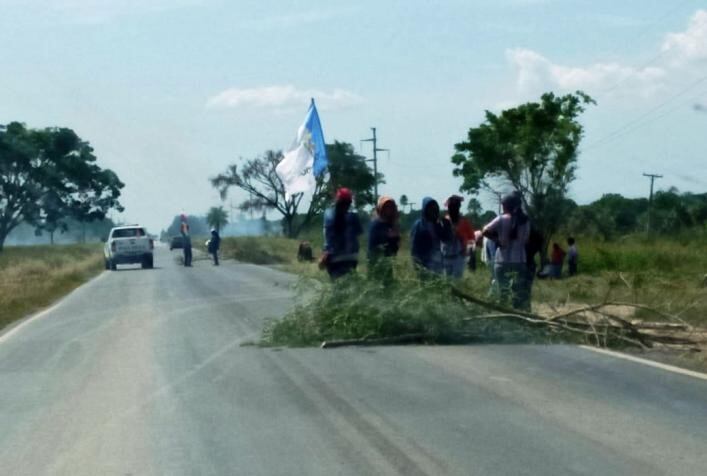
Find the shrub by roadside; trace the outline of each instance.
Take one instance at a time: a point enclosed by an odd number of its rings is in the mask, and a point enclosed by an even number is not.
[[[78,245],[31,246],[25,247],[6,247],[0,255],[0,329],[30,313],[45,307],[102,271],[103,267],[103,256],[100,244]]]

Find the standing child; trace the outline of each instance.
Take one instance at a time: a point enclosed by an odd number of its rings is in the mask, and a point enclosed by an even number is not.
[[[573,237],[568,237],[567,241],[568,247],[568,268],[569,276],[573,276],[577,274],[578,255],[578,251]]]
[[[562,269],[566,255],[566,253],[556,241],[552,246],[551,259],[551,272],[550,276],[557,279],[561,278],[562,274]]]

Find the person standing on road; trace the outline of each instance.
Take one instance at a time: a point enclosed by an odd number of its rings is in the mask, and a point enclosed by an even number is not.
[[[183,242],[183,247],[184,267],[192,267],[192,246],[188,223],[182,222],[180,229]]]
[[[528,289],[526,284],[527,270],[526,244],[530,233],[530,224],[527,216],[522,209],[522,201],[519,193],[514,192],[503,197],[502,202],[503,213],[484,227],[481,234],[497,243],[494,261],[494,277],[501,302],[506,304],[510,301],[515,308],[522,308],[530,299],[524,295]]]
[[[211,237],[208,243],[208,248],[207,246],[208,251],[213,257],[213,264],[217,266],[219,265],[218,254],[218,250],[219,252],[221,238],[218,232],[215,228],[212,228],[211,233]]]
[[[445,203],[447,210],[446,220],[451,224],[452,236],[450,240],[441,244],[445,275],[451,278],[462,279],[466,262],[466,258],[469,253],[468,248],[475,238],[473,228],[471,224],[460,212],[463,197],[456,195],[451,195]]]
[[[376,216],[371,222],[369,229],[368,240],[368,248],[369,274],[373,275],[384,281],[391,281],[393,278],[393,271],[390,259],[398,254],[400,242],[399,216],[396,201],[389,196],[383,196],[379,198],[376,208]]]
[[[352,192],[347,188],[340,188],[336,194],[334,206],[326,211],[324,215],[324,250],[319,263],[321,268],[326,268],[329,275],[333,280],[343,276],[356,269],[358,262],[359,243],[358,238],[363,232],[357,213],[350,211],[353,199]]]
[[[438,203],[432,197],[425,197],[422,202],[421,216],[414,224],[411,230],[411,255],[414,263],[419,269],[438,274],[443,274],[444,266],[441,249],[442,242],[449,242],[452,237],[451,223],[445,219],[440,220],[440,211]]]

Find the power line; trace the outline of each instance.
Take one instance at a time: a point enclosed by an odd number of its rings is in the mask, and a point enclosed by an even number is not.
[[[706,80],[707,80],[707,75],[704,75],[688,85],[688,86],[680,90],[675,94],[627,123],[589,145],[585,148],[582,149],[585,151],[590,150],[606,142],[621,136],[625,132],[643,121],[652,114],[685,94]]]
[[[671,16],[688,4],[692,0],[686,0],[669,9],[644,27],[638,35],[636,35],[631,43],[635,43],[646,35],[650,29],[667,18]],[[649,66],[665,55],[667,51],[663,50],[649,59],[632,68],[636,70],[642,70]],[[612,85],[602,89],[598,92],[605,93],[613,91],[628,80],[631,76],[626,76]]]

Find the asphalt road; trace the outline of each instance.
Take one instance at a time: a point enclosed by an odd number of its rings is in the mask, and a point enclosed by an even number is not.
[[[372,474],[430,475],[555,474],[705,475],[707,466],[707,381],[685,376],[569,346],[483,346],[281,350],[239,346],[241,342],[256,339],[266,318],[281,315],[292,303],[289,275],[264,268],[225,262],[220,268],[199,260],[191,270],[177,266],[167,250],[158,249],[155,270],[126,269],[102,274],[49,311],[0,336],[0,473],[8,475],[261,475]]]

